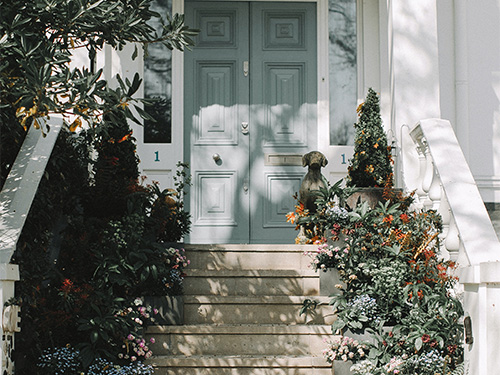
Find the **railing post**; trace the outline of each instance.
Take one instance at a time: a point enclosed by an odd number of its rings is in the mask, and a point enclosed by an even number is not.
[[[419,177],[421,184],[411,179],[412,186],[422,186],[417,191],[421,203],[427,208],[437,208],[443,219],[443,244],[449,254],[450,259],[457,262],[459,266],[458,272],[463,295],[463,304],[465,312],[470,317],[471,327],[465,346],[465,375],[480,375],[497,373],[499,368],[498,349],[498,339],[500,332],[500,245],[476,184],[450,123],[440,119],[428,119],[422,121],[404,135],[410,135],[414,142],[413,147],[419,152],[420,162],[420,172]],[[404,145],[409,144],[409,139],[404,139]]]
[[[15,305],[5,306],[5,303],[14,297],[14,285],[16,281],[19,281],[19,269],[17,265],[13,264],[0,263],[0,300],[2,303],[2,319],[0,327],[2,340],[2,348],[0,368],[0,374],[6,375],[10,375],[14,374],[14,364],[12,356],[14,349],[14,333],[20,331],[19,324],[20,320],[19,315],[19,306]]]
[[[14,282],[20,280],[18,265],[9,263],[14,252],[19,238],[47,164],[63,124],[62,117],[51,116],[50,129],[46,137],[42,137],[40,129],[30,128],[26,137],[0,193],[0,300],[2,304],[2,319],[1,323],[2,343],[2,358],[0,366],[0,375],[13,375],[14,364],[12,360],[12,354],[14,346],[14,333],[19,331],[19,307],[14,305],[5,306],[6,301],[14,297]]]

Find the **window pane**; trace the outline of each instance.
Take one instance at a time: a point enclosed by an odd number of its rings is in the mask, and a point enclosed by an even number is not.
[[[329,0],[329,70],[330,100],[330,145],[353,145],[354,130],[353,125],[357,120],[356,112],[357,102],[357,47],[356,24],[356,0]]]
[[[145,110],[157,121],[144,121],[144,143],[171,143],[171,132],[172,128],[171,119],[171,107],[172,89],[171,78],[172,52],[160,43],[154,43],[148,46],[147,52],[144,63],[144,98],[157,99],[153,104],[145,105]],[[154,0],[150,8],[157,12],[165,19],[167,13],[171,14],[172,4],[172,0]],[[151,26],[156,27],[158,32],[161,32],[161,26],[159,22],[151,22]]]

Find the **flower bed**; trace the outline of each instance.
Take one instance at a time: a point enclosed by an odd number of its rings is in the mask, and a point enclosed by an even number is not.
[[[337,285],[341,292],[332,296],[331,303],[338,316],[332,327],[333,333],[347,336],[351,333],[370,333],[374,341],[368,344],[365,358],[347,358],[356,365],[351,368],[352,374],[412,374],[427,375],[459,373],[463,359],[463,328],[461,322],[463,314],[462,306],[455,292],[457,281],[453,274],[456,264],[440,256],[440,236],[442,229],[441,217],[434,211],[412,211],[408,208],[411,197],[404,197],[398,194],[387,194],[388,199],[372,210],[365,201],[344,214],[341,204],[344,194],[338,185],[324,191],[320,197],[316,217],[308,217],[307,221],[321,227],[321,232],[328,236],[317,237],[318,250],[307,254],[311,259],[311,267],[320,272],[332,268],[336,269],[344,286]],[[325,357],[329,361],[338,360],[338,356],[332,356],[332,344]],[[341,236],[343,241],[336,242]]]

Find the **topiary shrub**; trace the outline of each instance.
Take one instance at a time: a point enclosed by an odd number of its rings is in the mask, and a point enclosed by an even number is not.
[[[350,187],[383,187],[389,183],[392,187],[393,165],[391,152],[391,148],[388,144],[387,137],[382,125],[382,121],[380,111],[379,99],[375,91],[370,88],[365,101],[358,108],[359,121],[354,125],[355,129],[355,135],[354,156],[350,161],[346,183]]]

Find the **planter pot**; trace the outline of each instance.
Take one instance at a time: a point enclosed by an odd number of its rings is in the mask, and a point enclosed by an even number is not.
[[[322,296],[339,295],[343,291],[335,286],[341,284],[345,289],[345,285],[340,279],[339,274],[337,269],[329,268],[325,270],[319,270],[320,294]]]
[[[346,336],[355,340],[356,340],[361,343],[371,343],[375,345],[376,341],[372,334],[368,333],[367,332],[358,334],[354,333],[353,333],[349,330],[347,330],[344,334],[344,336]]]
[[[353,374],[350,370],[351,366],[353,366],[353,362],[349,361],[335,360],[334,362],[333,360],[332,371],[333,369],[332,374],[335,375],[349,375]]]
[[[377,207],[379,202],[383,201],[383,195],[385,188],[367,187],[363,188],[357,188],[357,191],[351,195],[346,199],[346,203],[352,210],[359,203],[367,202],[369,207],[373,209],[373,208]],[[402,189],[397,188],[392,191],[398,192],[402,192]]]
[[[144,306],[150,306],[154,309],[158,309],[158,314],[154,315],[154,325],[182,325],[184,322],[184,300],[183,296],[145,296],[143,299]]]
[[[332,235],[330,230],[325,230],[324,232],[324,236],[327,240],[327,244],[330,246],[342,248],[346,245],[345,236],[342,232],[338,235],[338,239],[334,241],[332,238]]]
[[[380,201],[381,203],[383,195],[384,188],[378,188],[372,187],[372,188],[366,187],[368,188],[358,188],[358,190],[346,199],[346,203],[352,210],[357,204],[367,202],[369,207],[373,209],[377,206]]]

